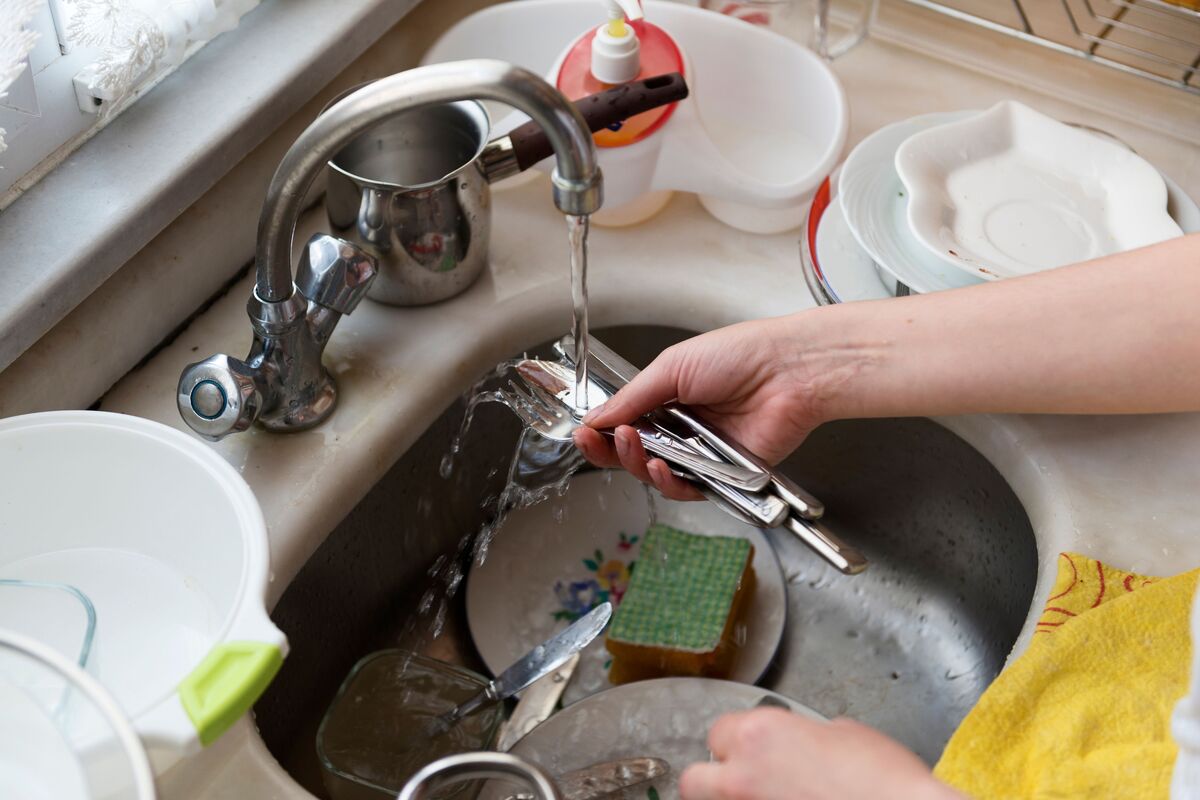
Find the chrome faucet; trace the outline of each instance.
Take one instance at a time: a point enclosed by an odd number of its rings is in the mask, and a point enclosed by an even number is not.
[[[495,100],[524,111],[543,128],[555,151],[556,165],[552,179],[554,202],[565,215],[588,215],[599,209],[602,199],[602,183],[591,133],[577,110],[563,95],[533,73],[497,60],[471,60],[422,67],[381,79],[346,97],[315,120],[288,150],[272,178],[259,220],[256,253],[257,284],[247,306],[255,341],[245,360],[217,354],[183,369],[176,400],[183,420],[200,435],[213,440],[247,429],[256,421],[269,431],[300,431],[321,423],[335,409],[337,395],[335,380],[321,362],[325,345],[341,317],[352,312],[365,295],[377,271],[373,258],[352,244],[325,234],[314,235],[302,252],[293,282],[291,259],[292,241],[306,191],[330,158],[360,134],[391,115],[422,106],[465,100]]]

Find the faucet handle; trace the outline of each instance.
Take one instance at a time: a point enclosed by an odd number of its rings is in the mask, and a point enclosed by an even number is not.
[[[297,289],[310,301],[343,315],[351,313],[367,292],[377,273],[376,259],[350,242],[319,232],[311,237],[301,254],[296,277]]]
[[[262,404],[263,395],[256,371],[242,360],[219,354],[187,366],[181,375],[178,387],[177,403],[182,419],[200,436],[215,441],[227,435],[248,429],[258,417]]]

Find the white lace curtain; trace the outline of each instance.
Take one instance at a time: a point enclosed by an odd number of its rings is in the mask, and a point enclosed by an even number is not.
[[[73,45],[97,50],[99,57],[86,66],[76,77],[94,97],[103,100],[106,107],[114,107],[151,77],[178,64],[199,45],[236,26],[241,16],[257,4],[258,0],[49,0],[56,3],[63,36]],[[20,74],[33,43],[33,37],[25,27],[47,0],[0,0],[0,97]],[[0,150],[3,146],[3,136],[0,132]]]
[[[65,35],[73,44],[101,47],[102,56],[84,70],[82,78],[94,95],[108,101],[118,101],[154,73],[174,66],[182,61],[192,45],[205,42],[236,26],[241,16],[256,4],[258,0],[63,0],[70,13]]]
[[[6,95],[9,88],[25,68],[25,60],[35,44],[36,34],[28,29],[28,25],[42,4],[43,0],[0,0],[0,100]],[[7,149],[4,140],[5,130],[0,127],[0,153]]]

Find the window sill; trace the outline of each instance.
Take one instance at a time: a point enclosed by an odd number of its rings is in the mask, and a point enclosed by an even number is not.
[[[0,371],[5,368],[95,290],[318,91],[421,0],[269,0],[242,19],[238,28],[217,38],[66,159],[0,215],[0,272],[6,290],[0,294]]]

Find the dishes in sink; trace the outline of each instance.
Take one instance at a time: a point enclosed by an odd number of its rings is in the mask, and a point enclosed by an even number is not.
[[[474,565],[467,579],[466,604],[468,627],[483,661],[494,674],[596,604],[609,599],[619,606],[646,530],[651,520],[697,534],[748,538],[753,547],[754,590],[744,616],[730,675],[735,682],[754,683],[765,673],[782,638],[786,614],[785,587],[781,568],[772,547],[759,529],[738,522],[709,503],[683,503],[650,496],[644,486],[625,472],[590,471],[575,475],[564,497],[512,513],[490,546],[484,563]],[[567,706],[612,685],[607,678],[611,659],[601,639],[583,650],[581,662],[563,696]]]
[[[774,692],[735,682],[698,678],[666,678],[629,684],[613,688],[587,698],[554,715],[520,740],[510,752],[545,767],[551,774],[559,775],[600,762],[633,757],[650,756],[663,759],[670,765],[670,771],[647,786],[638,786],[636,796],[672,800],[679,797],[677,786],[680,773],[691,763],[708,761],[707,733],[713,722],[723,714],[753,709],[768,697],[770,702],[815,719],[824,719],[816,712]],[[479,800],[500,800],[511,795],[513,786],[495,780],[485,785]]]
[[[910,135],[895,152],[895,168],[908,191],[907,220],[913,235],[928,253],[974,276],[990,280],[1023,275],[1152,244],[1181,234],[1180,226],[1167,213],[1167,186],[1158,171],[1141,157],[1112,140],[1060,122],[1019,103],[1008,101],[966,118],[941,124]]]

